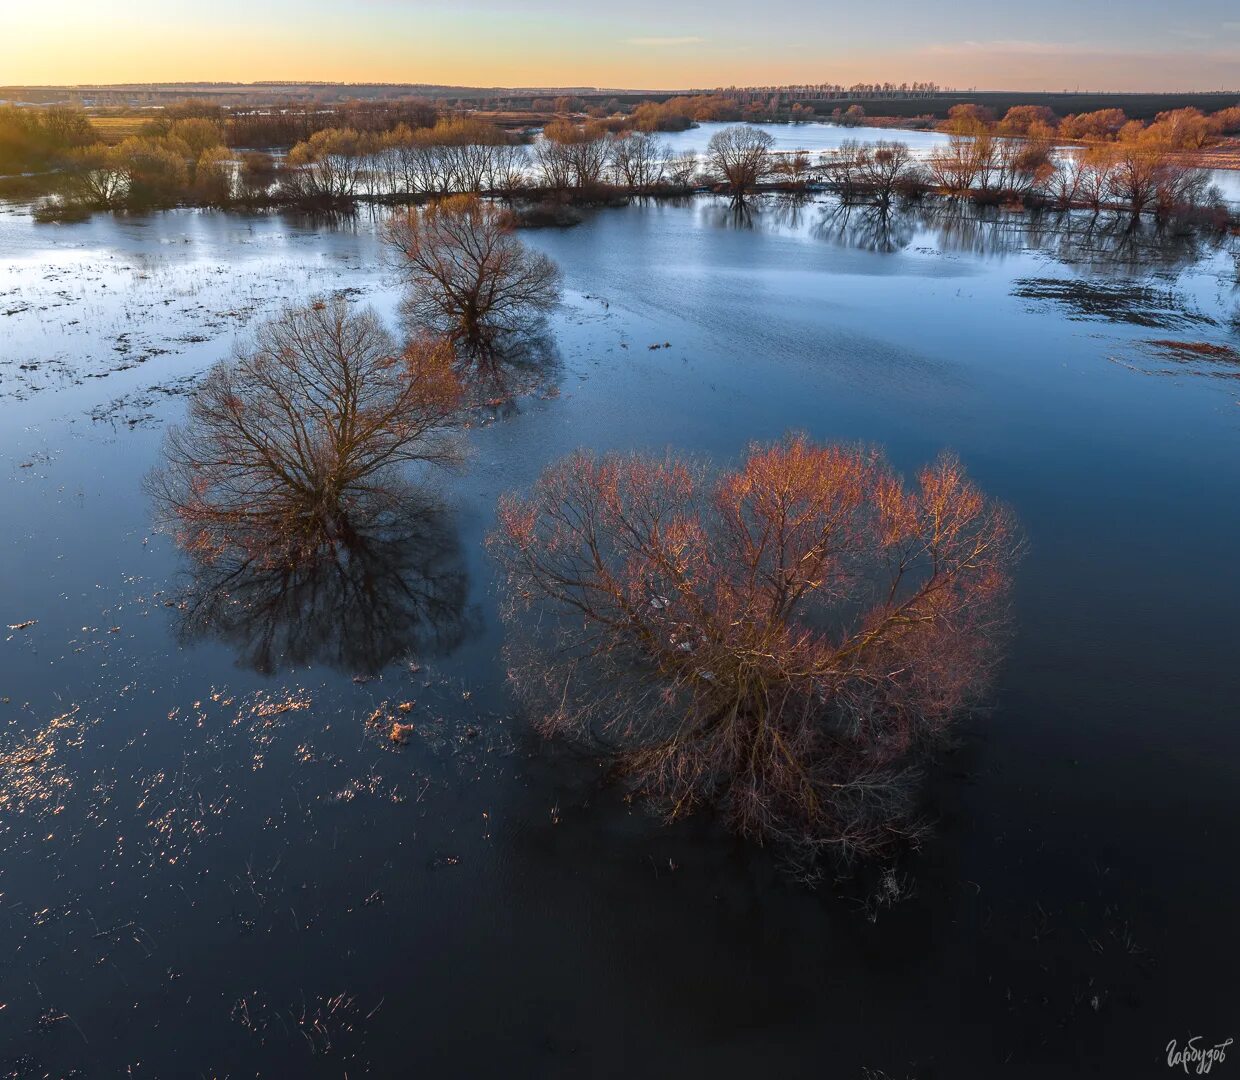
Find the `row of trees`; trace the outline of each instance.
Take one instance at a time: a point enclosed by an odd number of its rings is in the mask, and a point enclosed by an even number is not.
[[[1114,207],[1166,217],[1203,210],[1223,223],[1228,214],[1201,170],[1188,166],[1167,140],[1148,138],[1095,143],[1078,153],[1063,153],[1026,113],[1009,121],[1017,127],[1030,120],[1022,138],[986,128],[950,134],[945,144],[919,160],[901,142],[846,143],[813,163],[805,150],[777,154],[771,136],[753,125],[733,125],[714,133],[701,160],[692,150],[677,154],[656,134],[632,130],[615,131],[604,121],[553,121],[529,147],[494,125],[468,117],[442,120],[432,127],[374,133],[328,128],[295,145],[280,168],[268,155],[250,152],[239,160],[223,145],[223,128],[206,117],[173,121],[163,136],[133,136],[112,147],[101,143],[69,150],[64,175],[65,206],[96,209],[161,207],[186,202],[210,206],[277,201],[312,206],[348,205],[358,198],[395,200],[458,193],[549,198],[558,203],[605,200],[615,193],[676,193],[711,185],[740,201],[766,185],[799,190],[819,179],[848,198],[867,195],[879,199],[936,192],[983,201],[1022,200],[1071,207]]]
[[[640,192],[689,188],[698,167],[697,157],[693,153],[674,155],[666,143],[643,131],[613,132],[605,122],[574,123],[564,120],[551,122],[532,146],[523,145],[498,127],[475,119],[452,119],[424,129],[401,128],[372,137],[349,129],[328,129],[293,147],[281,183],[282,193],[298,201],[347,201],[361,195],[373,198],[491,192],[509,197],[535,190],[559,195],[594,196],[614,186]]]
[[[560,199],[601,197],[618,188],[633,192],[686,191],[697,181],[699,161],[693,152],[674,154],[663,140],[642,131],[613,132],[604,124],[555,121],[531,147],[491,124],[467,118],[443,119],[433,127],[413,129],[404,126],[378,133],[336,128],[322,129],[294,146],[282,163],[259,151],[237,156],[224,145],[224,133],[217,123],[201,117],[175,121],[163,135],[132,136],[113,146],[98,142],[67,151],[61,187],[64,202],[57,210],[157,208],[183,203],[211,206],[280,202],[321,207],[347,205],[359,198],[390,199],[458,193],[495,193],[510,199],[523,193],[549,193]]]
[[[85,113],[80,109],[65,107],[34,109],[1,106],[0,111],[0,174],[38,171],[56,167],[74,149],[88,144],[94,140],[94,132]]]
[[[326,128],[291,147],[282,184],[283,191],[292,198],[313,201],[348,200],[358,195],[379,196],[508,190],[522,185],[527,152],[512,136],[491,124],[467,118],[442,119],[432,127],[413,128],[402,124],[389,131],[368,133],[349,128]]]
[[[131,136],[114,145],[96,142],[67,151],[59,180],[63,199],[60,211],[104,209],[145,209],[167,207],[183,203],[220,207],[239,201],[261,201],[275,177],[275,164],[268,154],[248,153],[239,159],[224,145],[222,128],[214,121],[190,117],[170,124],[165,134]]]
[[[847,143],[822,158],[823,178],[846,198],[867,197],[886,204],[898,195],[918,195],[931,191],[983,201],[1018,200],[1051,205],[1061,208],[1123,209],[1135,214],[1151,212],[1163,219],[1194,214],[1226,223],[1227,210],[1204,170],[1193,168],[1158,144],[1097,144],[1078,153],[1056,153],[1048,140],[1000,138],[985,133],[975,136],[951,135],[947,144],[920,161],[900,142]]]
[[[1032,105],[1014,106],[1000,120],[986,107],[973,104],[963,104],[951,107],[945,126],[947,130],[964,135],[992,134],[1046,139],[1053,138],[1093,142],[1115,142],[1156,146],[1172,150],[1194,150],[1205,146],[1212,138],[1240,133],[1240,105],[1225,108],[1208,115],[1193,107],[1160,112],[1150,124],[1128,118],[1121,108],[1111,108],[1059,118],[1049,107]]]

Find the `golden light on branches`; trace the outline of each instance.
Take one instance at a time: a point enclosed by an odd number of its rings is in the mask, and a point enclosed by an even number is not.
[[[944,455],[906,488],[877,451],[790,438],[775,445],[754,445],[739,468],[714,476],[680,459],[576,454],[546,470],[529,495],[504,498],[490,543],[508,577],[511,673],[543,732],[581,738],[614,754],[635,784],[674,817],[702,804],[716,807],[736,830],[759,841],[780,841],[810,865],[828,849],[846,855],[873,851],[909,830],[915,750],[944,729],[984,688],[1002,638],[1009,570],[1018,547],[1011,517],[972,486],[956,459]]]
[[[415,462],[439,464],[455,461],[458,449],[449,432],[462,400],[448,345],[440,340],[419,338],[400,350],[373,310],[353,311],[341,299],[288,309],[259,329],[253,348],[214,368],[191,398],[187,422],[168,431],[163,464],[148,480],[168,523],[186,548],[208,554],[236,549],[259,551],[274,559],[293,558],[343,540],[381,508],[398,466]]]

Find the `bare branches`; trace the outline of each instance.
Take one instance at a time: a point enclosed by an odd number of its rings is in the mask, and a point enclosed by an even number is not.
[[[385,474],[404,462],[450,463],[456,456],[456,445],[448,435],[461,401],[448,345],[428,338],[415,340],[402,353],[373,311],[351,312],[343,299],[285,311],[259,329],[254,348],[213,369],[191,400],[187,424],[168,431],[164,465],[148,481],[170,524],[186,546],[205,553],[239,549],[278,559],[337,542],[364,517],[378,511],[372,496],[386,489]]]
[[[771,149],[775,142],[768,133],[758,128],[743,124],[729,127],[712,135],[706,152],[707,166],[717,180],[723,183],[736,200],[741,201],[769,176],[772,168]]]
[[[751,449],[742,467],[707,482],[701,470],[675,459],[574,456],[548,469],[528,497],[505,497],[490,544],[508,572],[512,617],[521,623],[510,650],[513,678],[536,710],[540,729],[593,741],[614,751],[639,788],[676,816],[700,804],[714,805],[741,834],[803,848],[802,855],[867,853],[906,831],[914,772],[910,751],[945,727],[983,688],[1001,636],[1008,569],[1016,550],[1012,520],[971,485],[956,460],[946,456],[921,472],[915,489],[907,491],[877,452],[792,439]],[[532,623],[519,613],[532,606],[544,615]]]
[[[495,359],[511,346],[514,338],[531,335],[560,297],[560,271],[546,255],[528,250],[516,235],[508,215],[475,196],[453,196],[391,219],[385,229],[385,241],[396,254],[410,290],[404,308],[416,327],[449,337],[463,359],[485,370],[493,368]]]

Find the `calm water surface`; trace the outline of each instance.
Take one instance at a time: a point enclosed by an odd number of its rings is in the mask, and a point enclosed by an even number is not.
[[[562,363],[558,389],[472,431],[467,468],[442,480],[437,571],[463,583],[442,637],[418,644],[383,604],[359,613],[374,650],[341,649],[342,614],[312,600],[222,630],[190,617],[204,588],[153,521],[142,483],[195,378],[280,303],[338,291],[393,318],[399,297],[367,217],[343,226],[190,212],[39,228],[17,207],[0,217],[0,900],[0,1062],[15,1076],[434,1075],[790,1075],[926,1077],[1164,1076],[1167,1042],[1235,1037],[1240,835],[1236,544],[1240,531],[1240,364],[1181,347],[1186,343],[1239,347],[1236,251],[1076,217],[1043,219],[934,210],[885,218],[823,202],[762,202],[750,216],[702,199],[601,212],[571,231],[525,234],[563,266],[567,295],[552,324]],[[480,546],[497,498],[573,447],[683,449],[723,462],[792,428],[820,438],[883,443],[904,471],[951,447],[988,491],[1015,507],[1030,540],[1018,577],[1015,637],[991,705],[928,778],[935,838],[899,868],[915,895],[869,919],[863,905],[874,883],[850,879],[813,894],[701,820],[668,829],[625,802],[587,758],[535,743],[503,684],[494,571]],[[397,748],[366,727],[369,714],[411,701],[415,738]]]

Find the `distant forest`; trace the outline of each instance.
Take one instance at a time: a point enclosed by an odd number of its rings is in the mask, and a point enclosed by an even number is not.
[[[686,90],[627,90],[578,87],[556,88],[477,88],[419,84],[267,83],[180,83],[97,86],[0,86],[0,103],[75,104],[90,107],[151,107],[191,101],[221,106],[340,105],[349,102],[394,102],[419,98],[445,108],[463,106],[504,111],[538,111],[558,99],[573,99],[583,110],[612,101],[628,108],[645,102],[662,103],[675,97],[724,96],[740,102],[788,107],[799,103],[825,116],[854,104],[879,117],[946,119],[952,106],[977,103],[1001,115],[1013,106],[1030,104],[1048,107],[1059,116],[1119,107],[1132,119],[1149,120],[1161,112],[1192,106],[1209,113],[1235,101],[1240,92],[1139,93],[991,91],[949,89],[930,83],[819,84],[775,87],[734,87]]]

